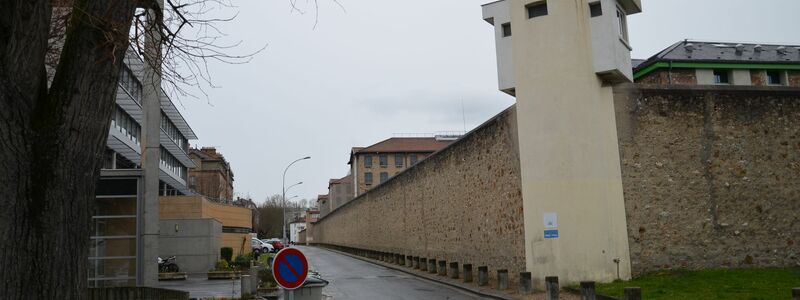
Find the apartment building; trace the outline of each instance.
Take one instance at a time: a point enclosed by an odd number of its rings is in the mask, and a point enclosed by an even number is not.
[[[229,202],[233,200],[233,188],[234,174],[229,163],[221,153],[219,153],[215,147],[204,147],[200,149],[190,148],[189,155],[196,167],[188,169],[188,186],[196,192],[205,196],[210,200],[218,202]]]
[[[792,87],[800,87],[800,45],[777,45],[746,43],[695,41],[685,40],[674,44],[646,60],[633,60],[635,82],[642,84],[672,85],[679,86],[712,85]]]
[[[374,187],[388,180],[393,176],[416,164],[430,155],[455,141],[459,136],[442,135],[434,137],[397,137],[388,139],[367,147],[352,147],[349,163],[351,169],[353,198]]]
[[[103,166],[97,188],[95,210],[93,214],[88,278],[91,287],[154,285],[157,280],[157,271],[154,262],[158,252],[158,196],[196,195],[187,185],[188,169],[196,166],[188,155],[188,140],[197,140],[197,136],[157,81],[154,88],[145,84],[146,64],[134,50],[128,50],[120,73],[115,108],[110,126]],[[154,148],[146,145],[148,131],[152,136],[148,139],[157,143],[157,152],[151,151],[152,157],[158,156],[157,169],[148,171],[144,153]],[[147,174],[156,175],[158,184],[148,185],[144,181]],[[158,108],[149,106],[157,104]]]

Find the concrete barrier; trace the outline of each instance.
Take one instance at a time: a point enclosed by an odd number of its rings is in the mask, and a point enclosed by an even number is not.
[[[533,289],[532,288],[532,277],[531,272],[520,272],[519,283],[519,292],[524,295],[532,293]]]
[[[459,269],[458,262],[451,262],[449,266],[449,272],[450,278],[454,279],[458,279],[459,277]]]
[[[484,286],[488,284],[488,278],[489,280],[488,271],[488,266],[479,266],[478,269],[478,280],[477,282],[478,286]]]
[[[509,279],[508,274],[508,270],[503,269],[501,270],[497,270],[497,289],[500,290],[504,290],[508,289],[508,281]]]
[[[545,299],[548,300],[558,300],[559,298],[559,290],[560,290],[558,278],[557,276],[547,276],[545,279],[546,296]]]
[[[595,282],[591,281],[584,281],[580,283],[582,300],[596,300]]]
[[[473,281],[473,277],[472,264],[464,264],[463,267],[463,276],[464,282],[471,282]]]

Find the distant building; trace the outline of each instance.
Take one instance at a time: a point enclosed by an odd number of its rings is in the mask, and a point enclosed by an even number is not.
[[[678,85],[684,86],[703,85],[764,86],[781,86],[800,87],[800,46],[693,41],[686,40],[674,44],[657,54],[646,60],[633,60],[635,82],[641,84]]]
[[[342,178],[336,179],[331,179],[329,182],[329,201],[330,211],[332,211],[351,200],[354,196],[352,180],[352,175],[349,175]],[[322,208],[319,209],[322,211]]]
[[[305,220],[295,220],[289,224],[290,232],[290,241],[296,242],[296,243],[300,242],[300,232],[306,230],[307,225]]]
[[[188,186],[192,189],[213,201],[221,202],[225,202],[233,200],[233,187],[234,175],[229,164],[221,153],[217,152],[216,148],[212,147],[204,147],[200,149],[191,148],[188,155],[197,167],[188,169]]]
[[[391,177],[401,172],[410,166],[414,165],[431,154],[447,146],[457,139],[457,136],[436,136],[438,137],[391,138],[367,147],[358,147],[352,148],[350,159],[348,163],[351,167],[353,196],[355,197],[376,186],[386,181]]]

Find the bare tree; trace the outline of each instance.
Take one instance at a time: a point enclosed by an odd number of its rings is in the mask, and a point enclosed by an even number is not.
[[[0,169],[0,255],[0,299],[87,299],[87,262],[90,217],[94,201],[95,184],[98,180],[115,98],[118,76],[127,49],[132,45],[143,53],[140,42],[154,34],[160,36],[163,57],[146,58],[146,62],[157,65],[162,77],[180,90],[180,83],[191,85],[209,81],[207,63],[212,60],[234,63],[246,62],[248,56],[229,56],[223,51],[236,45],[221,45],[213,23],[227,19],[200,20],[209,5],[226,5],[220,0],[166,0],[165,8],[160,8],[158,0],[2,0],[0,4]],[[187,28],[205,31],[206,35],[183,35]],[[145,20],[148,10],[158,18]]]

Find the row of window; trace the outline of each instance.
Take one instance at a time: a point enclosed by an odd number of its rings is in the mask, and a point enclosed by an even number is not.
[[[527,14],[529,19],[548,15],[547,0],[543,1],[539,1],[526,5]],[[626,18],[627,14],[619,7],[616,8],[616,16],[618,28],[618,33],[620,38],[627,43],[628,39],[627,21]],[[589,4],[590,17],[595,17],[602,16],[603,12],[601,3],[598,1]],[[508,37],[512,35],[511,23],[501,24],[502,37]]]
[[[767,85],[786,85],[787,83],[785,78],[786,72],[778,70],[767,70],[766,75]],[[716,84],[724,85],[729,84],[733,84],[732,77],[732,70],[713,70],[714,82]]]
[[[117,105],[112,115],[112,119],[111,126],[115,128],[125,135],[135,143],[140,146],[141,126],[126,112],[119,106]]]
[[[162,110],[161,117],[161,129],[166,133],[168,137],[176,143],[181,149],[186,150],[187,148],[188,141],[174,124],[166,115]]]
[[[405,167],[405,159],[406,155],[400,153],[394,155],[395,167],[400,168]],[[388,167],[388,154],[378,154],[379,162],[380,167]],[[364,166],[367,168],[371,168],[373,165],[373,155],[364,155]],[[409,154],[409,165],[415,165],[418,161],[419,158],[417,154]]]
[[[167,151],[165,148],[161,147],[160,150],[160,161],[161,165],[171,172],[177,175],[184,180],[188,179],[187,178],[187,169],[184,165],[180,163],[180,161]]]
[[[124,63],[122,68],[121,68],[118,82],[119,86],[123,88],[133,99],[136,102],[141,104],[142,89],[142,85],[139,80],[135,77],[133,73]]]
[[[373,184],[373,173],[370,172],[366,172],[364,178],[365,185],[369,187]],[[389,176],[388,172],[380,172],[379,175],[379,183],[382,184],[387,181],[388,181],[389,177]],[[399,172],[396,172],[395,175],[399,174]]]

